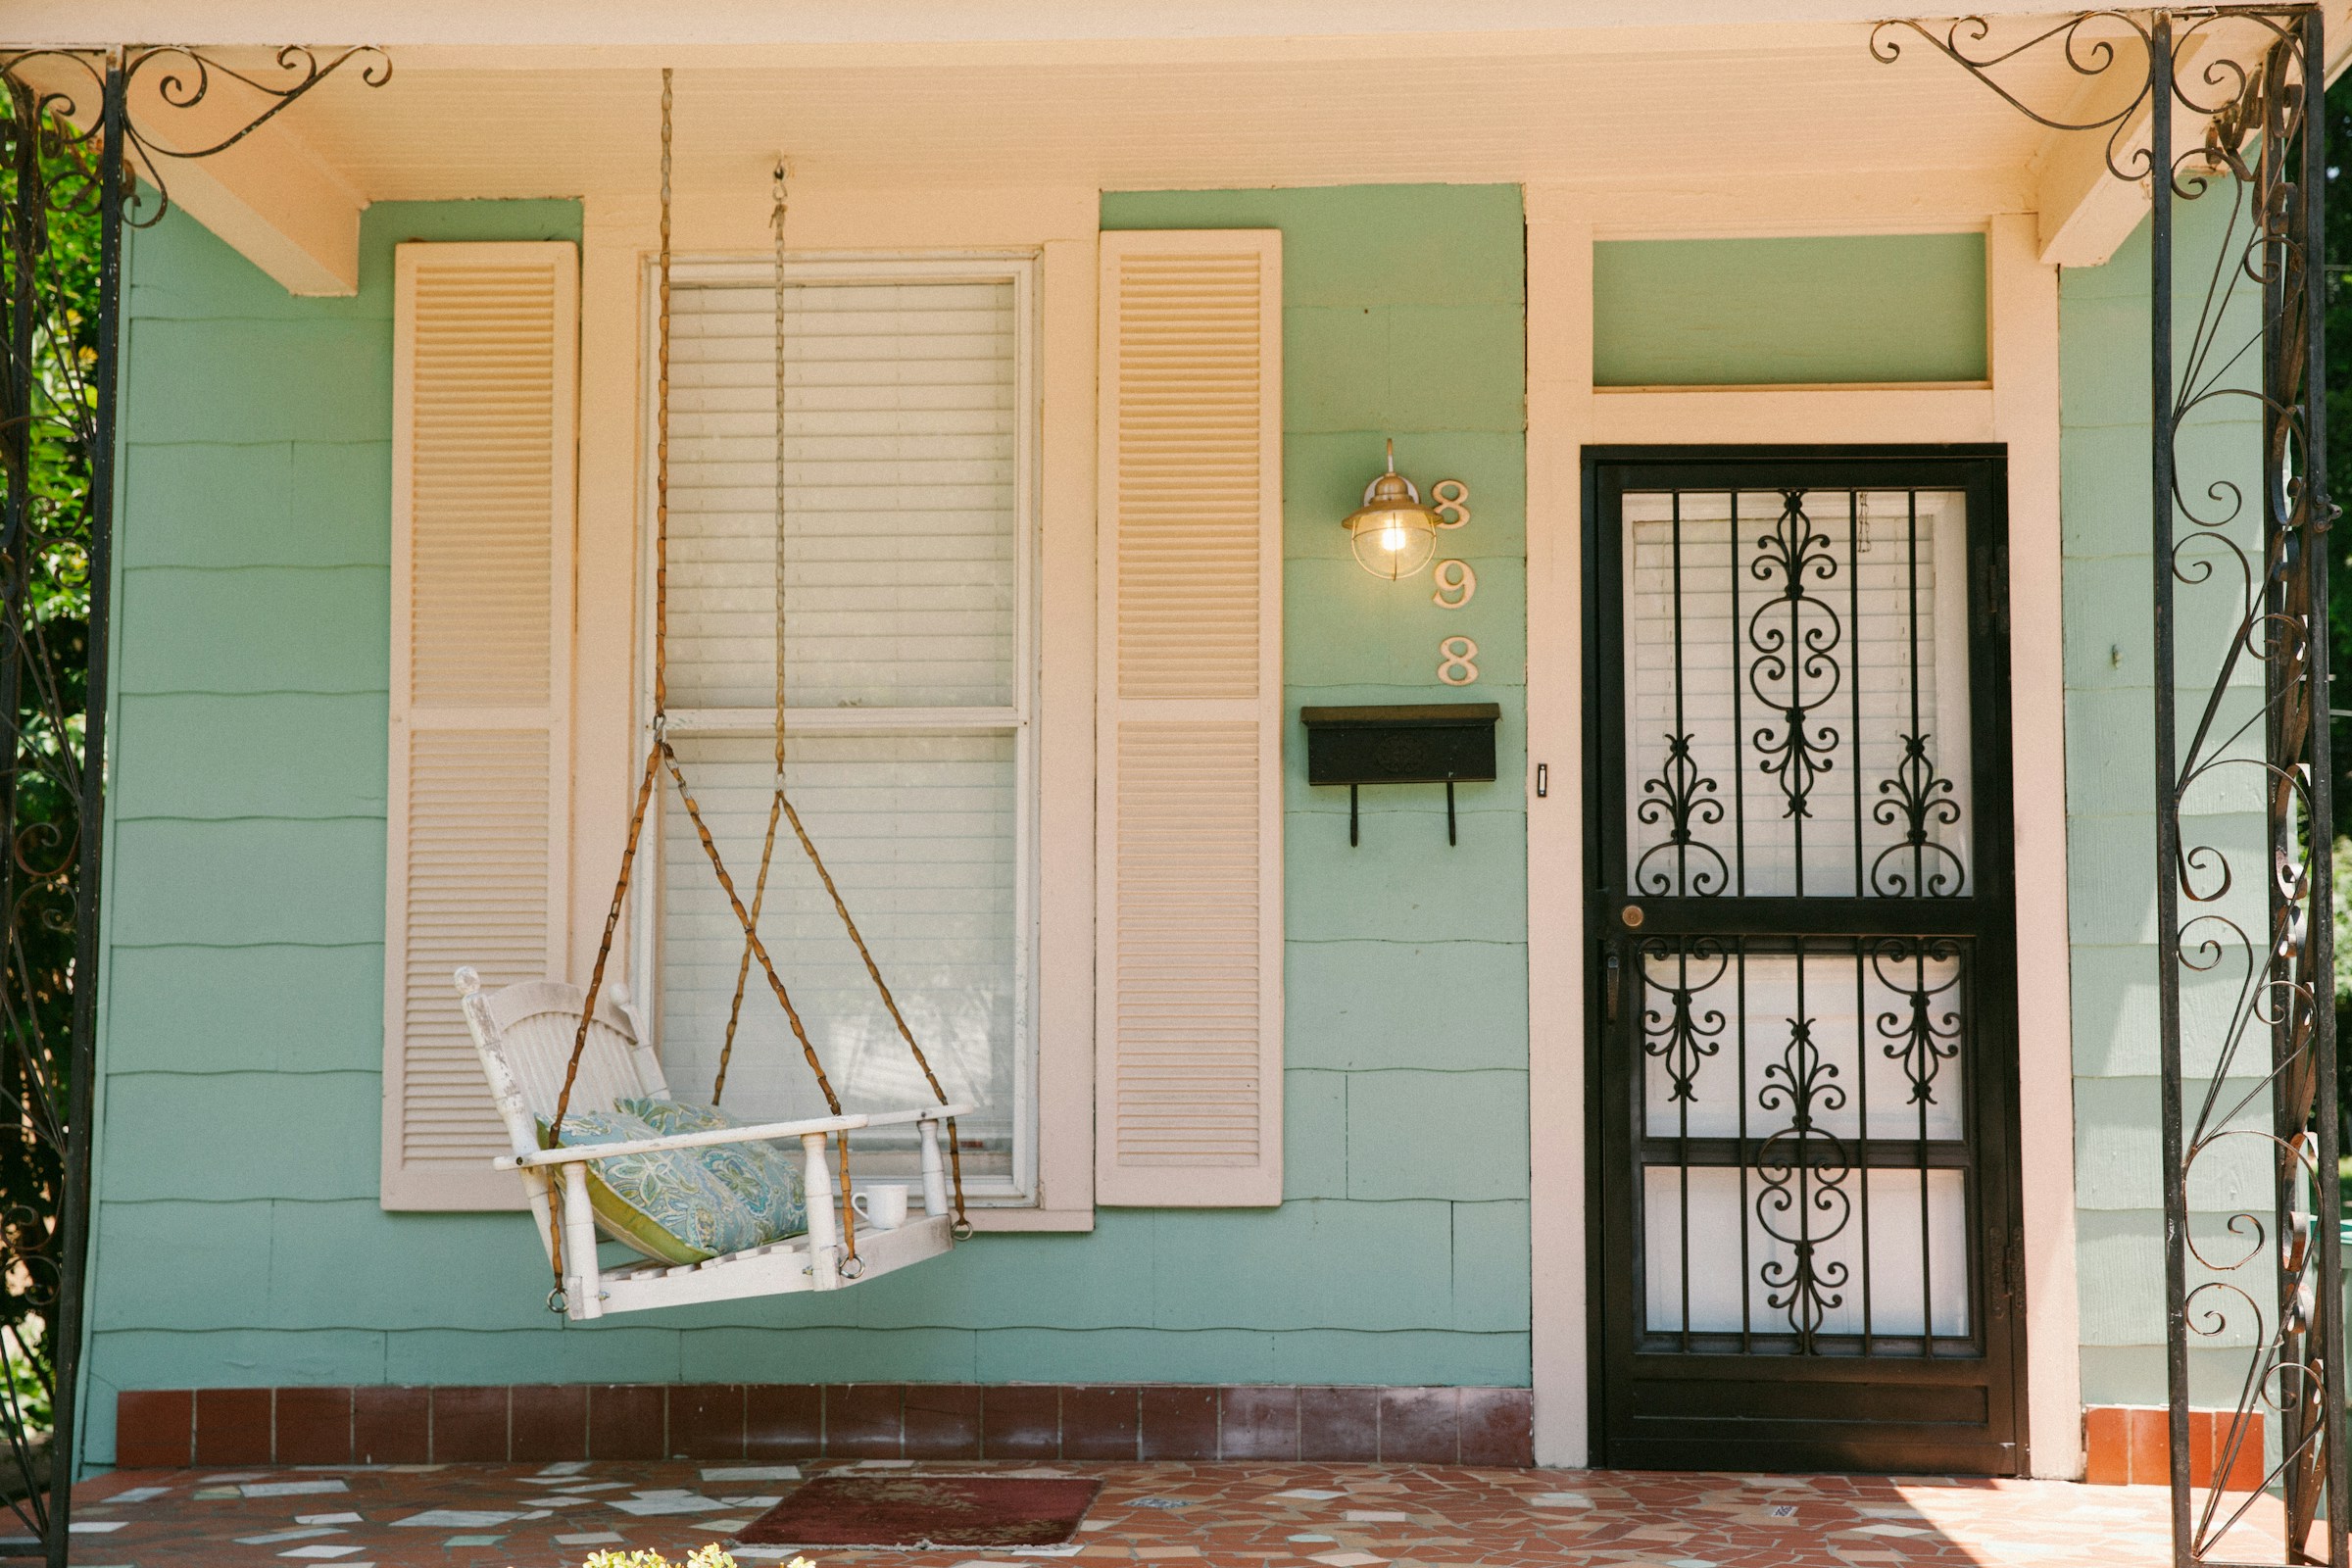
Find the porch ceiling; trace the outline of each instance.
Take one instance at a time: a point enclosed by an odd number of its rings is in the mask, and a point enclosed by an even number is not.
[[[377,91],[338,76],[270,126],[238,166],[172,171],[175,197],[300,293],[349,287],[358,209],[371,201],[562,195],[637,203],[652,189],[659,64],[677,67],[677,185],[687,196],[759,190],[778,149],[790,152],[799,191],[1050,187],[1101,189],[1408,181],[1524,181],[1589,188],[1603,234],[1757,233],[1956,227],[2001,212],[2040,212],[2047,260],[2099,261],[2132,226],[2144,203],[2129,184],[2097,177],[2103,135],[2054,137],[1914,36],[1898,65],[1877,63],[1851,0],[1606,0],[1561,28],[1558,7],[1526,0],[1378,0],[1350,9],[1348,34],[1328,32],[1330,12],[1292,0],[1192,5],[1019,0],[1001,6],[755,7],[741,0],[661,8],[593,1],[567,8],[413,0],[334,11],[337,34],[363,10],[394,57],[393,80]],[[203,10],[195,39],[230,57],[258,42],[318,37],[320,9],[284,0],[223,0]],[[78,11],[75,25],[93,38],[189,36],[185,5],[101,0]],[[2003,82],[2045,113],[2080,108],[2081,81],[2048,46],[2007,68]],[[30,0],[0,0],[0,36],[36,36],[56,25]],[[1995,41],[2021,41],[2047,24],[2017,14],[1996,22]],[[2352,38],[2352,0],[2328,0],[2331,24],[2331,42]]]
[[[1881,172],[1904,177],[1967,171],[2020,178],[2039,135],[1958,69],[1928,54],[1893,68],[1873,63],[1865,28],[1850,27],[1830,43],[1769,52],[1546,49],[1503,55],[1436,49],[1416,58],[1350,59],[1276,44],[1241,60],[1040,62],[1008,47],[971,50],[958,62],[726,65],[681,62],[675,88],[680,186],[733,190],[760,181],[779,148],[790,150],[800,179],[822,185],[940,186],[1080,185],[1105,189],[1402,181],[1557,181],[1638,189]],[[380,94],[340,90],[302,122],[305,138],[375,199],[641,192],[647,188],[660,88],[653,62],[624,65],[603,50],[559,67],[521,71],[405,60]]]

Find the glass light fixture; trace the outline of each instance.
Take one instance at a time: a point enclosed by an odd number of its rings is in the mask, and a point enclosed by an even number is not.
[[[1422,504],[1420,493],[1410,480],[1395,471],[1393,439],[1387,443],[1387,469],[1365,489],[1362,506],[1345,519],[1356,561],[1368,571],[1387,580],[1400,580],[1419,572],[1434,556],[1441,519],[1437,511]]]

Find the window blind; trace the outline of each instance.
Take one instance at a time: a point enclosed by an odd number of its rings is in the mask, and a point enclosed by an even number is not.
[[[1009,706],[1013,700],[1015,649],[1015,364],[1013,284],[988,281],[796,285],[786,302],[789,691],[793,707]],[[673,298],[669,695],[674,708],[768,708],[774,687],[774,304],[770,286],[682,287]]]
[[[1008,279],[797,281],[786,293],[785,590],[790,793],[916,1036],[951,1094],[985,1106],[959,1123],[966,1181],[981,1193],[1019,1185],[1027,1021],[1025,765],[1018,284]],[[674,738],[706,819],[747,903],[751,900],[770,795],[776,614],[775,291],[765,277],[673,290],[668,688]],[[931,1097],[788,825],[780,830],[760,932],[849,1109],[910,1108]],[[744,945],[684,811],[669,802],[661,824],[657,1038],[677,1093],[699,1099],[712,1085]],[[822,1114],[822,1102],[779,1008],[756,973],[747,989],[724,1103],[755,1120]],[[892,1131],[851,1141],[869,1173],[910,1167],[912,1138]]]

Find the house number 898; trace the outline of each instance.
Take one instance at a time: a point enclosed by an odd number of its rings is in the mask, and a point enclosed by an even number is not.
[[[1480,674],[1474,662],[1480,652],[1477,643],[1467,636],[1455,635],[1442,639],[1439,648],[1441,660],[1437,672],[1438,678],[1446,685],[1465,686],[1476,682]]]

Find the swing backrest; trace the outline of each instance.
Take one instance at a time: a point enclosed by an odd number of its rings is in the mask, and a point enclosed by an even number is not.
[[[586,997],[580,988],[555,980],[528,981],[485,993],[476,970],[468,967],[456,970],[456,984],[485,1075],[516,1153],[539,1149],[539,1124],[553,1122]],[[669,1099],[668,1089],[637,1010],[622,987],[611,986],[600,996],[566,1111],[608,1110],[621,1098]]]

